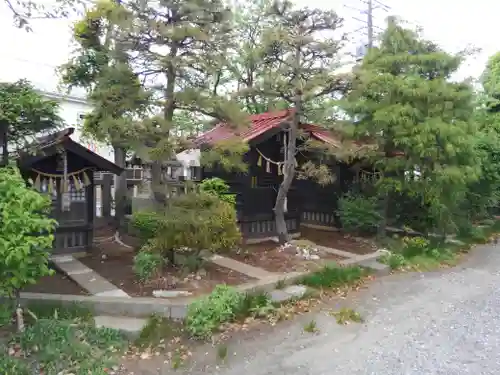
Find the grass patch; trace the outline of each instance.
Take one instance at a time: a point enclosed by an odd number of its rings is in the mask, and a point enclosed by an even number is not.
[[[126,348],[128,343],[123,334],[118,331],[106,328],[96,328],[90,310],[78,304],[69,305],[56,303],[33,303],[28,304],[25,309],[25,328],[23,332],[15,332],[13,321],[14,303],[3,304],[0,315],[4,317],[2,328],[7,329],[8,335],[5,342],[5,348],[0,348],[0,374],[13,375],[44,374],[105,375],[115,363],[116,356]]]
[[[319,331],[316,321],[313,319],[306,323],[303,328],[303,331],[307,333],[316,333]]]
[[[300,282],[302,284],[314,288],[338,288],[355,284],[368,274],[367,270],[361,267],[357,266],[341,267],[337,265],[327,265],[318,271],[304,277]]]
[[[114,365],[114,358],[118,352],[122,351],[126,345],[126,341],[123,335],[117,331],[105,328],[98,328],[88,323],[75,320],[39,319],[32,324],[26,326],[25,331],[14,335],[9,344],[10,350],[14,350],[16,356],[23,357],[32,366],[39,366],[47,374],[72,373],[76,375],[85,375],[90,373],[94,375],[102,375],[106,374],[107,369]]]
[[[348,308],[343,308],[338,311],[333,311],[329,313],[329,315],[335,317],[338,324],[343,325],[349,324],[351,322],[356,323],[360,323],[364,322],[364,320],[360,314],[352,309]]]

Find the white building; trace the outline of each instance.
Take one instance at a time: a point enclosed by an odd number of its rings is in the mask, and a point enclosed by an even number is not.
[[[104,143],[84,138],[82,135],[81,127],[84,116],[92,110],[91,106],[83,97],[74,95],[67,95],[54,92],[40,91],[41,94],[48,98],[59,102],[59,115],[62,119],[66,127],[74,127],[75,129],[72,139],[84,145],[90,150],[111,161],[114,161],[114,156],[113,149]]]

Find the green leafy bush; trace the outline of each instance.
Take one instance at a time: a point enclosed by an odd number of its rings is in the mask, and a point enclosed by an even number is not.
[[[0,168],[0,276],[0,294],[14,296],[19,290],[28,285],[36,283],[39,278],[51,273],[48,265],[49,253],[53,246],[54,234],[57,222],[49,217],[51,206],[51,200],[46,196],[41,194],[27,185],[17,168]]]
[[[206,179],[201,182],[200,187],[200,191],[217,196],[220,199],[232,205],[235,205],[235,195],[229,193],[230,189],[228,184],[223,180],[219,178],[215,177],[214,178]]]
[[[405,257],[401,254],[397,253],[389,253],[391,254],[386,254],[380,257],[379,260],[382,263],[388,265],[391,269],[392,270],[396,270],[406,266],[407,265],[407,261]]]
[[[131,220],[132,231],[143,241],[147,241],[155,237],[159,230],[161,226],[162,215],[158,212],[145,210],[134,213]]]
[[[195,338],[207,339],[219,328],[222,323],[234,320],[241,309],[242,304],[245,299],[245,295],[237,290],[226,285],[217,285],[211,294],[194,301],[189,305],[185,322],[188,333]]]
[[[160,253],[175,262],[174,254],[197,255],[203,250],[218,252],[234,248],[241,241],[241,235],[238,227],[235,208],[227,202],[222,201],[213,195],[204,193],[189,193],[170,200],[163,214],[157,216],[157,220],[154,224],[156,235],[148,244],[149,249]]]
[[[350,194],[346,194],[339,200],[338,204],[339,206],[337,211],[343,228],[347,231],[352,232],[356,232],[369,233],[375,231],[380,222],[381,217],[377,209],[377,199],[374,197],[365,197],[360,195]]]
[[[408,258],[419,255],[423,255],[430,250],[430,242],[428,239],[421,237],[403,237],[403,245],[401,253],[404,257]]]
[[[165,263],[165,260],[161,254],[157,252],[149,251],[144,248],[136,254],[134,258],[133,270],[137,277],[142,281],[146,281],[158,273],[161,268]]]

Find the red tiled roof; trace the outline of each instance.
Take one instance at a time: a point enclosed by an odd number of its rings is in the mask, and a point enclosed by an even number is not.
[[[293,109],[284,110],[264,113],[249,116],[250,126],[240,131],[225,123],[221,123],[217,125],[212,129],[200,135],[193,141],[196,146],[204,144],[212,144],[223,141],[235,136],[241,137],[243,141],[247,142],[272,129],[277,127],[289,118],[293,113]],[[301,124],[300,128],[309,133],[316,139],[334,146],[340,147],[340,141],[335,138],[332,133],[326,129],[316,125],[308,124]]]

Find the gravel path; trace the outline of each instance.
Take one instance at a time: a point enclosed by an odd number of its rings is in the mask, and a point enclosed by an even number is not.
[[[300,318],[249,338],[230,344],[228,364],[222,367],[202,367],[202,360],[185,372],[193,375],[209,374],[232,375],[390,375],[429,375],[433,374],[454,375],[471,374],[475,375],[500,374],[500,274],[500,246],[487,245],[477,248],[469,259],[455,269],[423,274],[400,274],[381,279],[365,290],[342,302],[346,306],[353,307],[365,317],[366,323],[340,326],[324,311]],[[303,333],[302,328],[310,319],[315,319],[319,330],[317,334]],[[141,375],[174,373],[166,367],[157,372],[144,371]]]

